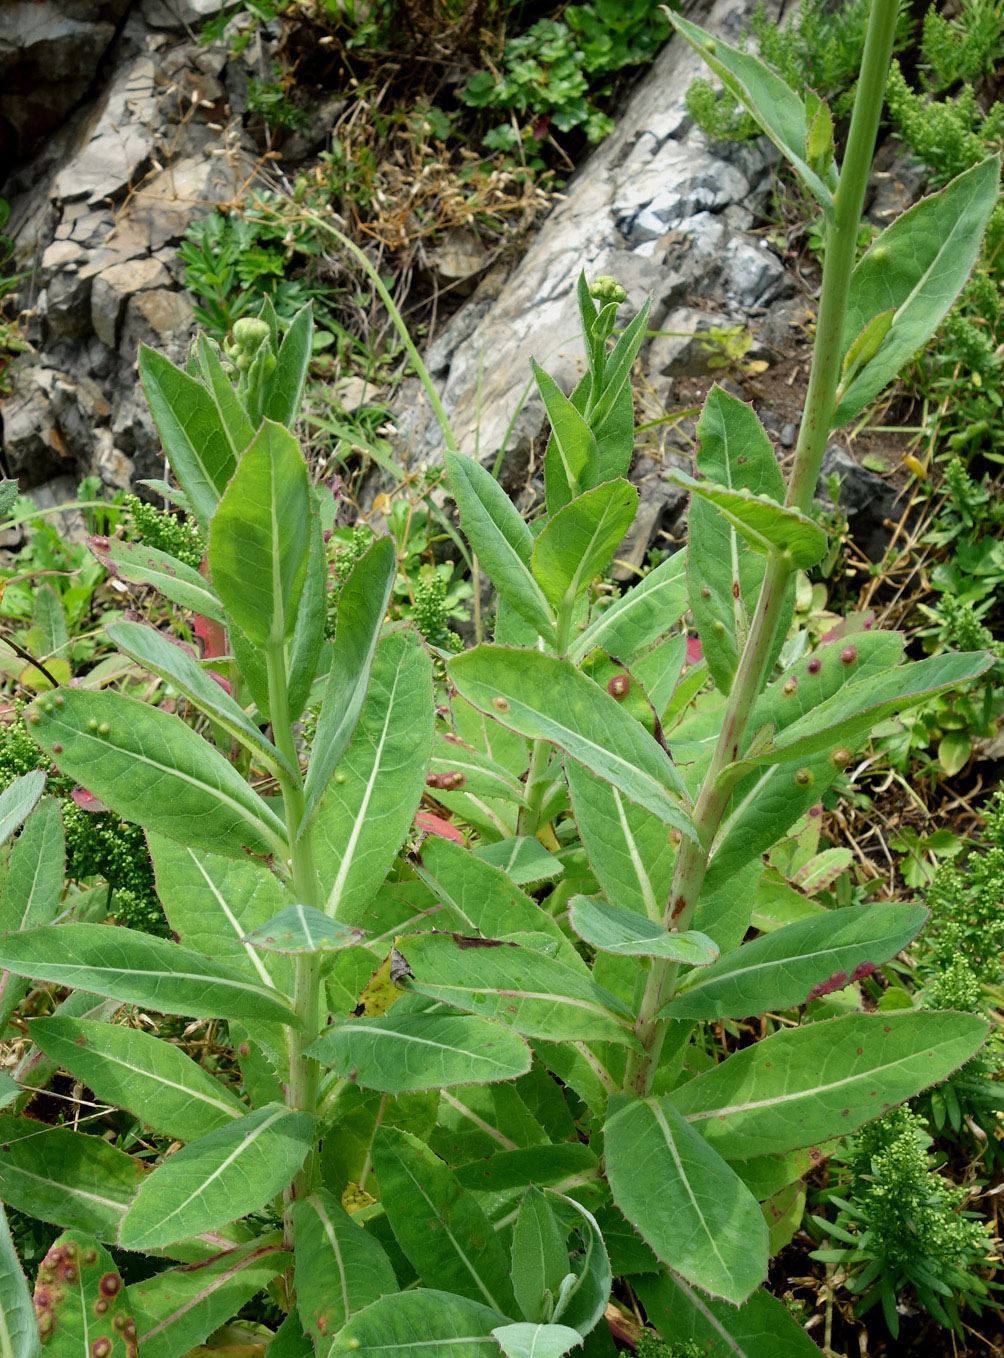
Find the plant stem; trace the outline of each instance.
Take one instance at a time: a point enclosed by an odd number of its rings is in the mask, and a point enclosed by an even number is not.
[[[519,813],[518,824],[518,832],[522,835],[535,835],[539,828],[540,811],[543,801],[545,791],[549,781],[547,774],[552,748],[548,740],[538,740],[533,743],[533,747],[524,798],[524,804]]]
[[[298,954],[295,961],[294,1008],[302,1026],[289,1032],[289,1079],[286,1089],[288,1107],[313,1114],[316,1108],[319,1073],[318,1063],[303,1054],[318,1035],[320,1024],[320,958],[312,954]],[[289,846],[293,894],[297,903],[316,908],[319,903],[311,826],[306,826],[301,833],[305,803],[302,781],[298,773],[294,779],[281,770],[280,776]],[[267,667],[273,738],[277,747],[295,771],[300,768],[289,710],[285,646],[279,641],[269,643],[267,650]],[[284,1228],[287,1247],[292,1246],[292,1225],[289,1214],[290,1203],[310,1192],[316,1177],[316,1153],[312,1151],[302,1169],[285,1192]]]
[[[833,220],[827,224],[819,311],[808,388],[786,503],[806,513],[811,506],[831,425],[841,365],[843,329],[862,207],[881,114],[897,19],[896,0],[872,0],[861,70],[844,161],[834,199]],[[755,702],[764,685],[792,569],[785,556],[771,555],[767,564],[755,613],[726,705],[721,732],[692,815],[697,840],[682,840],[664,918],[667,929],[684,931],[693,920],[708,866],[711,849],[730,798],[733,785],[720,775],[741,753]],[[623,1086],[644,1095],[650,1093],[669,1022],[656,1017],[675,992],[678,964],[652,960],[636,1027],[644,1052],[629,1054]]]

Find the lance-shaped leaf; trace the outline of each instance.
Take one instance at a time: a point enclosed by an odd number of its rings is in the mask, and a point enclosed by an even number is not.
[[[626,474],[633,449],[633,417],[631,434],[624,440],[604,439],[604,434],[619,406],[630,391],[630,377],[637,354],[645,338],[646,328],[651,303],[647,298],[637,313],[622,331],[612,351],[605,361],[603,381],[600,387],[591,389],[586,413],[591,427],[596,433],[600,451],[599,479],[603,481]]]
[[[246,1110],[230,1090],[209,1074],[178,1047],[143,1030],[89,1020],[55,1016],[31,1021],[30,1036],[47,1056],[93,1091],[97,1098],[114,1107],[126,1107],[158,1134],[188,1142],[245,1114]]]
[[[46,1352],[54,1358],[75,1358],[79,1355],[103,1355],[107,1358],[136,1358],[136,1331],[129,1298],[116,1264],[106,1249],[90,1233],[71,1231],[62,1235],[52,1244],[38,1268],[34,1296],[38,1328]]]
[[[398,1358],[403,1354],[414,1354],[418,1358],[498,1358],[500,1348],[491,1334],[505,1318],[489,1307],[444,1291],[417,1289],[382,1298],[351,1318],[332,1343],[329,1354],[352,1354],[356,1358]]]
[[[292,965],[278,954],[262,954],[246,941],[246,935],[272,919],[291,903],[288,891],[263,864],[247,859],[239,860],[208,853],[150,833],[148,837],[158,894],[172,929],[184,946],[216,959],[267,988],[277,988],[283,993],[292,993]]]
[[[297,1021],[291,1008],[274,992],[225,965],[164,939],[129,929],[93,924],[47,926],[0,939],[0,967],[64,986],[86,990],[160,1012],[196,1017],[241,1018],[264,1018],[295,1025]]]
[[[194,354],[205,385],[209,391],[216,408],[222,428],[228,439],[233,453],[234,467],[240,455],[253,439],[255,430],[235,389],[223,366],[219,345],[204,333],[199,333],[195,343]]]
[[[551,426],[551,434],[545,454],[544,467],[548,511],[552,515],[576,496],[595,484],[599,460],[599,452],[595,436],[580,412],[544,369],[531,359],[533,371]]]
[[[467,793],[483,797],[499,797],[522,802],[523,788],[511,771],[485,754],[444,734],[439,734],[434,741],[429,773],[438,780],[429,786],[442,790],[463,788]]]
[[[46,798],[32,811],[11,851],[0,897],[0,933],[15,932],[50,924],[58,915],[64,883],[65,859],[65,841],[59,804],[54,798]],[[4,1030],[14,1011],[28,992],[30,981],[0,971],[0,1033]]]
[[[492,1332],[506,1358],[560,1358],[574,1348],[581,1346],[583,1338],[578,1331],[562,1324],[543,1324],[515,1323],[497,1328]]]
[[[546,600],[530,570],[530,561],[533,544],[532,536],[522,517],[493,476],[473,458],[447,450],[444,457],[465,534],[500,596],[547,640],[554,642],[554,620]]]
[[[1000,160],[994,155],[964,172],[940,190],[910,207],[882,232],[856,266],[851,279],[842,348],[847,352],[872,320],[889,309],[895,310],[891,325],[877,351],[844,388],[833,420],[836,427],[844,424],[871,401],[929,339],[957,297],[973,268],[987,221],[997,201]]]
[[[191,1266],[169,1269],[129,1286],[129,1295],[137,1330],[138,1341],[145,1358],[174,1358],[190,1352],[233,1316],[291,1262],[291,1256],[283,1250],[279,1233],[271,1233]]]
[[[328,596],[327,557],[317,492],[312,489],[310,497],[310,513],[307,567],[292,637],[288,645],[288,701],[290,717],[294,722],[299,720],[310,697],[311,690],[317,676],[325,643]]]
[[[577,827],[591,866],[608,901],[625,909],[661,922],[669,896],[676,856],[675,846],[670,842],[664,823],[650,812],[630,800],[617,788],[591,774],[573,760],[565,760],[565,769]]]
[[[311,491],[308,471],[296,439],[281,425],[267,419],[243,455],[214,515],[210,530],[208,556],[214,584],[228,613],[249,641],[258,646],[282,643],[292,636],[306,573],[310,545]]]
[[[122,1218],[147,1172],[143,1163],[99,1137],[21,1117],[0,1114],[0,1201],[28,1215],[63,1227],[84,1230],[105,1242],[114,1242]]]
[[[836,990],[869,974],[908,944],[921,929],[928,914],[922,906],[883,903],[843,909],[795,923],[750,942],[693,977],[693,982],[662,1009],[661,1017],[703,1019],[734,1018],[792,1007]]]
[[[452,1171],[417,1138],[400,1129],[381,1127],[373,1142],[373,1162],[383,1205],[398,1243],[423,1281],[485,1305],[506,1317],[517,1313],[505,1255],[499,1239],[475,1198],[460,1187]]]
[[[263,400],[263,413],[269,419],[292,429],[296,420],[302,398],[312,351],[313,324],[311,307],[309,303],[297,311],[284,335],[278,350],[275,366],[266,383]]]
[[[691,838],[695,833],[675,794],[684,793],[682,781],[665,750],[614,699],[566,660],[538,652],[482,645],[450,662],[449,675],[463,697],[513,730],[532,739],[550,740],[572,757]]]
[[[434,721],[431,662],[419,638],[409,631],[392,633],[377,648],[366,700],[349,749],[341,760],[337,775],[324,791],[315,822],[314,839],[318,869],[327,913],[351,925],[388,871],[409,828],[423,792]]]
[[[298,1313],[305,1330],[312,1338],[318,1358],[330,1352],[336,1335],[351,1316],[385,1295],[398,1293],[398,1283],[391,1263],[379,1241],[348,1214],[336,1198],[322,1189],[292,1205],[292,1216],[295,1232],[295,1281]]]
[[[167,459],[203,527],[207,526],[236,467],[234,449],[214,399],[207,387],[151,348],[140,345],[139,368],[143,389]]]
[[[399,1013],[393,1011],[379,1018],[358,1017],[332,1026],[309,1048],[310,1055],[362,1086],[392,1094],[519,1078],[530,1069],[530,1050],[519,1036],[502,1025],[474,1015]]]
[[[2,1204],[0,1204],[0,1357],[5,1358],[39,1358],[40,1348],[37,1323],[28,1288],[10,1233]]]
[[[595,577],[606,568],[634,518],[638,501],[637,491],[626,480],[614,480],[586,491],[565,505],[553,515],[534,543],[532,555],[533,573],[549,602],[557,609],[569,610]]]
[[[569,921],[576,935],[600,951],[616,955],[658,957],[696,967],[706,967],[718,957],[719,949],[709,937],[697,931],[669,932],[661,922],[608,903],[600,898],[577,895],[572,898],[569,908]]]
[[[499,1152],[487,1158],[478,1159],[457,1168],[456,1175],[462,1186],[473,1191],[506,1193],[523,1190],[530,1181],[539,1186],[581,1183],[599,1176],[597,1156],[581,1142],[565,1142],[554,1144],[536,1144],[528,1148]]]
[[[424,844],[415,865],[419,876],[449,908],[450,915],[464,931],[489,937],[520,931],[549,933],[560,940],[562,931],[553,917],[516,885],[507,872],[461,846],[444,839],[430,837]]]
[[[688,524],[689,539],[687,560],[689,601],[711,675],[720,690],[728,693],[748,633],[766,567],[765,558],[747,549],[735,527],[716,507],[699,497],[691,502]],[[733,491],[744,490],[780,503],[785,497],[784,481],[767,435],[751,407],[715,385],[707,397],[697,428],[697,475]],[[775,649],[779,648],[788,626],[779,626]]]
[[[647,1316],[669,1343],[695,1342],[702,1352],[727,1355],[731,1358],[818,1358],[819,1350],[785,1304],[762,1288],[757,1289],[740,1309],[697,1291],[676,1273],[666,1270],[661,1274],[639,1277],[631,1283],[643,1302]]]
[[[376,540],[363,556],[357,560],[339,592],[337,618],[332,657],[305,784],[305,818],[311,817],[339,761],[347,749],[365,700],[373,660],[395,577],[396,559],[394,540],[389,536]]]
[[[286,907],[274,917],[245,936],[245,941],[258,950],[286,955],[327,953],[358,944],[364,936],[363,930],[341,924],[315,908],[296,903]]]
[[[471,851],[473,855],[494,866],[502,869],[511,881],[519,886],[554,880],[563,874],[564,867],[560,859],[549,853],[535,837],[515,835],[511,838],[495,842],[476,845]],[[546,923],[533,926],[539,930],[548,931],[550,927]]]
[[[144,1181],[120,1226],[119,1243],[126,1249],[149,1250],[165,1247],[188,1237],[219,1228],[265,1205],[293,1179],[313,1144],[314,1118],[279,1105],[269,1105],[210,1133],[164,1160]]]
[[[522,1198],[513,1230],[511,1275],[514,1293],[521,1313],[527,1321],[538,1322],[546,1312],[549,1317],[563,1281],[570,1271],[568,1252],[565,1245],[565,1233],[560,1227],[549,1202],[539,1190],[531,1185]]]
[[[827,542],[825,532],[814,520],[769,498],[755,495],[748,491],[697,480],[683,472],[675,469],[666,472],[666,478],[708,503],[721,513],[754,551],[763,556],[785,557],[794,569],[807,569],[818,562],[825,553]]]
[[[623,594],[620,598],[597,614],[586,629],[573,640],[569,650],[569,658],[578,665],[592,649],[598,648],[616,657],[624,664],[630,664],[660,637],[679,622],[688,606],[686,574],[686,550],[676,552]]]
[[[853,1133],[858,1127],[951,1074],[982,1046],[987,1032],[983,1019],[959,1013],[912,1012],[908,1013],[855,1014],[778,1032],[730,1057],[671,1092],[670,1101],[714,1148],[736,1160],[779,1153]]]
[[[224,757],[178,717],[116,693],[66,689],[36,700],[26,714],[29,732],[65,775],[75,779],[121,816],[188,844],[241,858],[246,852],[287,854],[284,824]]]
[[[615,1203],[659,1257],[700,1288],[735,1304],[741,1303],[766,1276],[768,1257],[768,1231],[758,1204],[734,1172],[666,1099],[617,1096],[612,1099],[604,1129],[605,1163]]]
[[[152,673],[159,675],[181,691],[195,706],[261,759],[273,772],[279,768],[294,773],[287,761],[225,689],[203,668],[184,647],[153,627],[136,622],[120,622],[107,627],[107,634],[118,648]]]
[[[564,1212],[566,1226],[573,1225],[581,1241],[582,1248],[574,1252],[571,1265],[576,1280],[570,1285],[566,1280],[554,1318],[575,1329],[583,1336],[588,1335],[601,1321],[609,1301],[612,1279],[610,1262],[597,1220],[589,1211],[573,1198],[551,1190],[548,1196],[557,1209]]]
[[[635,1046],[628,1009],[611,993],[595,983],[589,974],[578,972],[557,959],[539,951],[513,943],[447,934],[430,933],[399,939],[397,944],[413,975],[407,984],[412,990],[482,1016],[501,1020],[526,1036],[557,1040],[605,1040]]]
[[[787,763],[841,747],[855,747],[881,722],[940,693],[957,688],[985,673],[995,662],[987,652],[977,651],[939,655],[898,667],[842,687],[828,699],[785,728],[763,751],[748,754],[740,767],[750,768],[760,764]]]
[[[134,584],[149,585],[178,605],[222,625],[225,621],[223,606],[218,596],[198,571],[166,553],[145,545],[95,537],[90,540],[91,549],[111,575]]]
[[[667,15],[674,26],[699,54],[726,87],[752,116],[770,139],[791,163],[804,183],[828,216],[833,214],[833,190],[836,180],[835,171],[831,169],[824,180],[807,162],[805,106],[801,98],[784,79],[753,54],[733,48],[677,14],[671,13]]]
[[[0,795],[0,844],[6,843],[25,820],[38,803],[45,788],[46,775],[43,770],[35,770],[16,777]],[[5,927],[16,927],[9,924]]]

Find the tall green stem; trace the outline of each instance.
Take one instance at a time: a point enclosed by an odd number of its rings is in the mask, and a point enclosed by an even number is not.
[[[291,1108],[313,1114],[317,1103],[319,1066],[304,1054],[318,1034],[320,1026],[320,961],[316,955],[305,954],[295,957],[294,1008],[302,1026],[289,1032],[290,1061],[287,1102]],[[317,877],[314,859],[312,830],[309,825],[301,832],[305,802],[301,777],[280,774],[290,858],[293,893],[298,903],[315,908],[319,906]],[[273,739],[293,770],[298,770],[299,764],[289,709],[285,648],[280,641],[267,647],[267,667]],[[311,1190],[316,1173],[316,1158],[312,1152],[300,1173],[286,1191],[285,1231],[288,1245],[292,1245],[292,1229],[288,1210],[291,1203]]]
[[[806,400],[786,502],[805,513],[811,506],[832,421],[841,363],[843,329],[862,207],[881,114],[897,19],[897,0],[872,0],[860,77],[844,161],[825,238],[823,274],[813,356]],[[708,865],[711,849],[731,795],[732,785],[720,775],[742,752],[753,707],[765,683],[792,568],[783,556],[769,557],[755,614],[725,708],[722,729],[692,815],[697,840],[681,842],[664,919],[667,928],[684,931],[692,922]],[[668,1023],[656,1016],[675,991],[678,969],[674,963],[652,961],[636,1027],[644,1051],[629,1055],[624,1086],[645,1095],[651,1090]]]

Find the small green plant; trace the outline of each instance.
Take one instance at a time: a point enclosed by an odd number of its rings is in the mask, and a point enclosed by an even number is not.
[[[851,1292],[861,1294],[858,1315],[880,1302],[891,1335],[899,1336],[898,1298],[903,1289],[910,1286],[920,1302],[939,1322],[961,1336],[964,1332],[959,1312],[964,1307],[979,1315],[985,1306],[995,1305],[986,1276],[995,1248],[986,1223],[962,1207],[969,1193],[935,1171],[928,1150],[930,1140],[921,1118],[907,1108],[899,1108],[862,1130],[830,1163],[846,1166],[846,1188],[825,1194],[829,1206],[837,1208],[836,1220],[817,1215],[812,1220],[834,1242],[811,1256],[846,1271]]]

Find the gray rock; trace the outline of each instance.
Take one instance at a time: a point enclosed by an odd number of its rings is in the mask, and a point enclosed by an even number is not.
[[[0,161],[26,157],[56,128],[87,91],[100,62],[114,36],[116,24],[129,0],[6,0],[0,32]]]
[[[116,264],[95,276],[91,293],[91,318],[93,331],[109,349],[117,346],[120,320],[127,302],[133,295],[151,288],[163,288],[171,281],[166,269],[158,260],[147,258]]]
[[[725,286],[727,297],[747,309],[761,306],[776,295],[782,284],[788,285],[788,279],[780,262],[764,242],[755,243],[747,238],[735,237],[725,246],[721,260],[721,279]]]
[[[852,537],[857,546],[873,561],[881,560],[889,544],[892,531],[886,522],[897,517],[897,492],[879,476],[865,469],[839,445],[834,444],[828,447],[823,459],[821,475],[816,494],[825,503],[830,503],[829,480],[835,476],[839,478],[839,506],[846,516]]]
[[[194,333],[195,325],[191,299],[186,293],[159,288],[133,294],[127,301],[118,351],[130,362],[135,361],[140,343],[146,343],[164,352],[175,361],[183,360],[189,341]]]
[[[3,409],[4,452],[10,475],[27,488],[47,479],[60,470],[64,451],[64,444],[56,422],[50,395],[58,375],[52,371],[35,365],[20,364],[13,368],[12,390],[5,399]]]
[[[703,312],[687,307],[679,307],[669,312],[660,325],[660,334],[651,342],[646,362],[646,372],[655,385],[659,378],[699,375],[709,373],[717,366],[714,361],[719,352],[707,338],[712,331],[730,328],[742,323],[726,315]]]
[[[157,101],[155,91],[156,67],[148,56],[138,56],[118,71],[84,127],[76,152],[57,175],[54,184],[54,195],[65,202],[84,198],[93,205],[118,197],[131,185],[153,150],[157,117]]]

